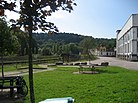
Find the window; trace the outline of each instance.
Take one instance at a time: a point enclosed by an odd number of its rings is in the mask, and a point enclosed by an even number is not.
[[[138,27],[137,29],[137,39],[138,37]]]
[[[137,53],[138,51],[138,40],[137,42]]]

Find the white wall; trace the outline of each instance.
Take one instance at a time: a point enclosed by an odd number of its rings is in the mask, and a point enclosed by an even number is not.
[[[137,54],[137,41],[132,41],[132,46],[133,52],[132,50],[133,54]]]
[[[138,14],[132,14],[126,23],[123,27],[121,31],[120,31],[118,35],[117,33],[117,48],[116,46],[117,50],[117,55],[120,55],[120,58],[132,60],[138,60],[137,55],[138,53]],[[135,54],[136,56],[134,56]]]
[[[133,28],[133,39],[136,39],[137,37],[137,28]]]
[[[119,34],[118,35],[118,39],[117,37],[118,40],[131,28],[133,24],[133,20],[132,22],[133,18],[133,16],[132,14],[126,23],[123,27]]]
[[[133,19],[134,17],[133,22],[133,26],[138,26],[138,15],[137,14],[133,14]]]

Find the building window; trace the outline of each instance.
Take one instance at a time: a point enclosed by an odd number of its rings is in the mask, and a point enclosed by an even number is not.
[[[137,29],[137,39],[138,37],[138,27]]]
[[[137,42],[137,53],[138,51],[138,40]]]

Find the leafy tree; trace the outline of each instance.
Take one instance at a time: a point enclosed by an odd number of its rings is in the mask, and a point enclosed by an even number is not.
[[[52,50],[52,54],[57,55],[57,52],[58,48],[57,43],[53,43],[52,48],[51,52]]]
[[[88,53],[91,48],[93,50],[95,47],[95,43],[94,38],[90,37],[86,37],[88,38],[83,39],[80,43],[79,45],[83,48],[84,52],[83,50],[84,53]]]
[[[19,44],[19,49],[17,54],[22,56],[28,53],[28,37],[27,33],[25,33],[22,31],[18,29],[14,30],[11,31],[17,36],[20,46]]]
[[[0,53],[2,60],[2,76],[4,76],[3,67],[3,56],[6,55],[12,54],[16,52],[18,49],[19,45],[18,38],[14,35],[12,35],[12,33],[10,29],[7,24],[7,23],[4,18],[0,18]]]
[[[28,48],[29,43],[29,39],[28,34],[22,31],[18,31],[20,32],[16,32],[18,33],[17,36],[19,38],[20,46],[20,50],[19,55],[23,56],[28,54],[28,50],[29,46]],[[38,46],[36,42],[37,41],[32,38],[32,53],[35,53],[35,55],[38,51]]]
[[[47,47],[42,48],[42,51],[41,52],[43,56],[50,55],[51,55],[51,49]]]
[[[79,50],[78,46],[74,43],[70,43],[69,45],[70,53],[73,54],[79,54]]]
[[[29,35],[29,77],[30,91],[30,95],[31,103],[35,103],[34,91],[33,84],[33,77],[32,60],[32,31],[38,30],[39,28],[43,31],[49,31],[49,34],[52,34],[54,32],[58,32],[58,30],[56,26],[53,23],[49,22],[46,21],[47,16],[51,16],[52,12],[54,12],[60,10],[60,7],[63,11],[64,10],[71,12],[71,10],[73,10],[72,4],[76,5],[76,3],[73,3],[73,0],[40,0],[42,1],[36,0],[20,0],[20,19],[11,26],[16,27],[21,27],[23,26],[28,33]],[[0,9],[5,9],[14,10],[15,4],[17,1],[9,3],[5,0],[3,1],[4,0],[0,1]]]
[[[88,37],[84,39],[80,42],[80,47],[84,48],[82,49],[84,54],[88,54],[87,55],[90,61],[90,57],[92,53],[92,52],[95,48],[95,43],[94,38],[90,37]]]
[[[98,49],[101,45],[104,46],[105,46],[107,50],[114,50],[114,49],[116,46],[116,39],[110,38],[112,39],[100,38],[95,38],[96,46]]]
[[[62,47],[63,49],[62,50],[62,54],[61,55],[64,63],[65,59],[68,63],[69,61],[70,60],[71,60],[75,58],[76,60],[79,59],[75,57],[78,56],[79,52],[80,51],[78,46],[74,43],[71,43],[67,44],[65,46],[65,43]]]
[[[68,43],[70,44],[63,45],[62,49],[63,47],[63,53],[75,54],[79,54],[79,50],[78,46],[74,43]]]

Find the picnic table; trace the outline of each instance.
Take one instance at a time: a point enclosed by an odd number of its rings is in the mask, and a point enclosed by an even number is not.
[[[79,71],[79,73],[84,73],[84,71],[88,70],[92,72],[95,70],[95,65],[79,65],[79,69],[78,67]]]
[[[96,68],[98,68],[108,66],[109,63],[107,62],[103,62],[99,65],[100,64],[96,64],[82,65],[83,64],[79,65],[79,69],[78,67],[79,71],[79,73],[88,73],[88,70],[90,74],[91,73],[97,74],[98,72],[97,73]]]
[[[26,96],[28,93],[28,88],[25,81],[22,76],[9,76],[5,77],[0,77],[0,89],[3,89],[1,90],[6,89],[10,89],[10,97],[14,97],[14,89],[18,90],[17,91],[17,94],[21,94],[22,96]]]

